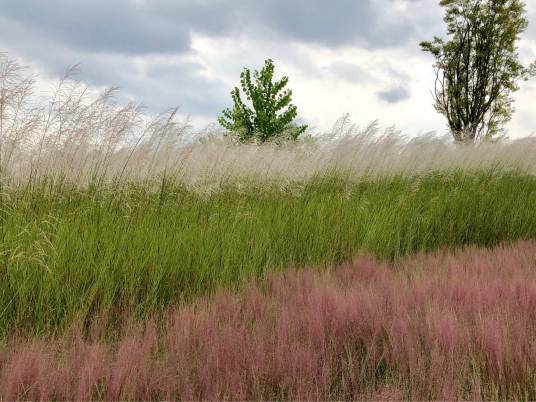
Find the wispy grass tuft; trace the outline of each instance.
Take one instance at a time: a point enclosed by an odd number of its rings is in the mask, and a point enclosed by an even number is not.
[[[343,116],[328,133],[315,133],[310,139],[283,146],[271,144],[237,146],[223,139],[220,130],[212,126],[200,132],[193,130],[188,119],[181,120],[176,109],[155,116],[148,114],[141,104],[117,102],[117,88],[110,88],[100,93],[96,93],[76,80],[76,69],[70,70],[49,93],[38,96],[35,90],[35,77],[8,56],[0,54],[0,180],[3,189],[29,185],[44,180],[86,187],[96,182],[123,184],[134,181],[152,180],[156,177],[171,177],[204,193],[225,184],[229,180],[262,180],[283,183],[308,180],[317,176],[343,171],[354,181],[364,177],[411,176],[426,174],[439,170],[480,170],[500,167],[504,170],[522,170],[527,173],[536,174],[536,138],[528,138],[496,144],[484,143],[477,147],[454,145],[450,139],[429,134],[410,139],[393,129],[381,130],[376,122],[363,128],[351,123],[348,116]]]

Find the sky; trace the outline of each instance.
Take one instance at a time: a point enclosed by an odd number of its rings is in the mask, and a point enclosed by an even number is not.
[[[179,105],[181,114],[190,116],[197,127],[214,122],[223,109],[231,105],[230,92],[239,82],[239,74],[243,68],[260,69],[265,59],[274,59],[277,75],[289,77],[300,119],[317,131],[327,131],[342,114],[349,113],[353,122],[363,127],[377,119],[382,127],[394,126],[410,137],[432,131],[442,134],[446,132],[446,122],[434,109],[430,91],[433,84],[432,58],[419,50],[419,42],[445,32],[439,0],[0,0],[0,51],[31,67],[43,81],[53,81],[62,76],[68,67],[79,63],[81,72],[78,78],[96,89],[119,85],[123,99],[143,102],[149,112],[160,112]],[[522,83],[516,98],[517,111],[507,133],[513,138],[536,134],[536,79]],[[530,24],[519,45],[520,59],[527,64],[536,58],[536,0],[526,0]]]

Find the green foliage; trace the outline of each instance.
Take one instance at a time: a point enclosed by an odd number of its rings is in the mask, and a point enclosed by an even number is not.
[[[295,140],[306,130],[308,126],[296,126],[293,122],[297,115],[297,107],[291,103],[292,99],[292,91],[284,88],[288,85],[288,77],[283,77],[280,81],[273,82],[274,76],[274,65],[272,60],[268,59],[262,69],[253,73],[254,83],[252,79],[252,75],[249,69],[245,68],[241,74],[240,79],[242,90],[247,100],[251,102],[252,108],[245,104],[242,99],[239,88],[235,88],[231,93],[234,105],[232,109],[226,109],[218,120],[220,124],[232,134],[240,142],[256,141],[262,143],[267,141],[288,139]]]
[[[448,124],[455,140],[475,142],[495,137],[504,131],[504,126],[511,118],[514,111],[512,93],[519,89],[518,81],[535,73],[535,65],[525,69],[519,61],[516,44],[520,34],[529,26],[525,15],[525,4],[519,0],[441,0],[440,5],[445,8],[444,20],[447,26],[448,41],[437,37],[431,41],[421,42],[421,48],[435,57],[436,80],[434,94],[436,110],[447,118]]]
[[[98,184],[85,188],[40,182],[6,193],[1,200],[2,228],[0,299],[0,337],[18,330],[33,333],[54,331],[78,318],[85,319],[100,314],[122,317],[127,310],[140,317],[156,313],[186,298],[263,276],[267,272],[297,267],[313,267],[349,261],[361,251],[366,250],[382,258],[393,259],[416,252],[473,244],[490,247],[500,241],[536,238],[536,178],[530,175],[494,172],[443,172],[415,178],[399,177],[368,179],[354,182],[342,175],[318,177],[307,182],[225,182],[222,190],[202,195],[169,178],[158,182],[109,187]]]

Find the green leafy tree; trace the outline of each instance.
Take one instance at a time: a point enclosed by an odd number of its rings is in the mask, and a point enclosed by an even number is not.
[[[240,142],[246,142],[255,141],[261,143],[274,140],[284,140],[288,139],[295,140],[308,128],[304,125],[300,127],[293,122],[297,116],[297,107],[291,103],[292,99],[292,91],[284,88],[288,85],[288,77],[284,77],[280,80],[274,82],[274,63],[269,58],[262,69],[253,73],[253,78],[250,70],[245,67],[241,74],[240,79],[241,88],[246,98],[251,104],[252,108],[243,101],[238,86],[231,93],[234,105],[232,109],[225,109],[222,116],[218,118],[219,123],[233,135]]]
[[[444,8],[448,40],[436,37],[431,41],[427,41],[420,44],[422,50],[431,54],[436,58],[434,67],[436,74],[435,87],[433,92],[436,110],[445,116],[455,140],[460,141],[475,142],[496,137],[504,131],[504,126],[511,118],[514,111],[512,94],[519,89],[518,82],[535,74],[536,63],[527,68],[520,64],[516,45],[520,34],[529,26],[525,14],[525,4],[519,0],[441,0],[439,4]]]

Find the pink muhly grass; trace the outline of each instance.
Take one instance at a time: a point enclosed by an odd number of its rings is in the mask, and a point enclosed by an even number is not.
[[[0,399],[73,399],[138,400],[167,399],[241,399],[309,399],[534,399],[536,395],[536,242],[525,242],[512,246],[502,246],[492,250],[472,248],[457,252],[444,252],[407,258],[391,266],[363,257],[329,271],[311,270],[294,271],[272,276],[258,283],[245,285],[239,292],[222,290],[215,295],[169,311],[163,321],[132,324],[131,328],[112,338],[103,335],[84,337],[75,331],[52,340],[11,339],[0,355]]]

